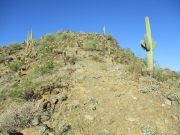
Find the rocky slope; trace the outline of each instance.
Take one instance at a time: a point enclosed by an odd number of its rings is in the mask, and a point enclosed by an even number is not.
[[[34,46],[28,55],[27,48],[25,43],[15,44],[5,47],[0,47],[0,70],[1,68],[0,79],[0,130],[2,134],[13,134],[17,133],[25,135],[57,135],[61,134],[78,135],[104,135],[106,134],[113,135],[179,135],[180,131],[180,112],[179,108],[180,98],[180,91],[179,74],[165,69],[157,69],[153,75],[149,75],[145,68],[145,61],[136,57],[129,50],[121,49],[115,39],[111,36],[92,33],[77,33],[68,31],[64,31],[59,33],[44,36],[39,40],[35,41]]]

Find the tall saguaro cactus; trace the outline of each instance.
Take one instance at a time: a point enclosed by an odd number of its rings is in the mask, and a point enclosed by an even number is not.
[[[150,25],[149,18],[147,15],[145,18],[146,28],[146,32],[144,40],[141,40],[141,47],[146,51],[147,55],[147,68],[149,71],[153,71],[153,65],[154,67],[153,58],[153,51],[156,45],[154,41],[152,40],[151,31]]]
[[[105,24],[102,29],[104,35],[105,33],[106,35],[106,29]]]
[[[27,51],[26,49],[27,53],[28,54],[32,52],[32,49],[34,45],[34,37],[33,39],[32,29],[28,34],[26,43],[27,45]]]

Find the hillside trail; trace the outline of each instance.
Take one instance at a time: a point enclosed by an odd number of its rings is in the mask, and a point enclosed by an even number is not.
[[[166,105],[161,105],[165,102],[163,96],[157,93],[153,94],[143,94],[138,91],[139,85],[137,81],[133,81],[131,77],[128,74],[125,69],[126,67],[120,64],[113,65],[109,59],[105,62],[97,62],[87,58],[83,60],[78,63],[78,67],[73,76],[74,80],[74,87],[71,89],[70,94],[69,102],[79,104],[79,109],[73,110],[57,117],[67,119],[72,125],[72,130],[69,134],[96,134],[129,135],[140,135],[140,131],[141,127],[144,123],[148,123],[158,128],[160,134],[168,133],[173,134],[178,134],[177,127],[173,127],[174,123],[171,115],[180,111],[175,112]],[[169,130],[172,129],[173,131]]]
[[[56,128],[60,121],[64,121],[71,124],[71,130],[64,134],[71,135],[107,135],[105,134],[114,135],[141,135],[141,128],[143,124],[150,124],[157,129],[158,135],[179,135],[180,132],[178,127],[179,123],[175,120],[173,116],[177,115],[180,111],[175,107],[164,104],[164,97],[159,93],[153,93],[143,94],[139,92],[139,82],[132,79],[128,74],[124,65],[119,64],[113,65],[111,61],[107,59],[107,62],[98,62],[93,60],[89,58],[87,58],[80,61],[74,65],[76,71],[72,74],[73,86],[67,93],[69,99],[62,104],[57,105],[57,109],[52,116],[51,121],[49,125],[54,128]],[[70,105],[77,105],[77,107],[70,109],[67,106]],[[29,135],[24,132],[24,135]],[[39,134],[38,132],[33,135]]]

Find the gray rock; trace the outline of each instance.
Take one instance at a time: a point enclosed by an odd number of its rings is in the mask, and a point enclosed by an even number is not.
[[[110,133],[107,129],[104,129],[104,133],[107,135],[111,134]]]
[[[44,114],[42,114],[40,118],[40,120],[42,123],[49,120],[50,118],[50,114],[46,113]]]
[[[55,105],[56,103],[57,105],[58,101],[57,97],[53,97],[51,100],[51,104]]]
[[[40,124],[40,118],[38,117],[34,117],[34,118],[31,122],[33,126],[36,126]]]
[[[50,129],[46,124],[44,124],[40,127],[39,132],[39,134],[42,135],[49,135]]]
[[[70,110],[76,109],[78,106],[77,104],[73,103],[69,103],[68,105],[67,103],[67,108]]]
[[[50,101],[45,101],[41,103],[39,107],[39,111],[44,112],[45,112],[51,109],[51,105]]]
[[[165,99],[165,104],[168,105],[172,105],[172,103],[169,99]]]
[[[84,117],[86,120],[93,121],[94,119],[94,117],[90,115],[84,115]]]
[[[180,104],[180,92],[176,92],[169,94],[167,97],[167,99],[171,100],[169,101],[174,101]]]
[[[67,100],[68,97],[65,95],[58,95],[57,99],[62,102],[63,101]]]
[[[95,111],[96,109],[96,105],[91,105],[90,104],[89,109]]]

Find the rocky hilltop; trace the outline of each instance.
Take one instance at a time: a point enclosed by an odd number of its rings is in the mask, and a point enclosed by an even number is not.
[[[146,71],[146,61],[135,56],[130,50],[121,48],[115,39],[110,35],[91,33],[79,33],[68,31],[63,31],[53,34],[48,34],[37,40],[33,40],[32,35],[29,38],[29,42],[17,43],[11,44],[7,46],[0,47],[0,134],[5,134],[16,135],[14,134],[26,135],[109,135],[180,135],[180,87],[179,74],[168,69],[156,68],[152,74]]]

